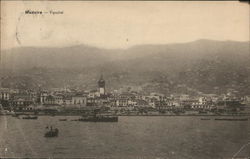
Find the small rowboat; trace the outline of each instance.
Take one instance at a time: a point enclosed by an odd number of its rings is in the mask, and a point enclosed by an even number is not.
[[[51,129],[45,133],[44,137],[57,137],[59,133],[59,131],[56,127],[56,129]]]

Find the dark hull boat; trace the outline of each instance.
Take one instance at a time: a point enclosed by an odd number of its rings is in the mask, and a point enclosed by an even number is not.
[[[217,118],[214,120],[218,120],[229,121],[248,121],[248,118]]]
[[[36,116],[27,116],[22,118],[23,119],[31,119],[35,120],[39,118]]]
[[[208,118],[201,118],[201,120],[211,120]]]
[[[118,116],[91,116],[87,117],[83,117],[79,119],[78,120],[78,121],[89,122],[118,122]]]
[[[19,115],[17,114],[13,114],[12,117],[19,117]]]
[[[59,119],[59,121],[67,121],[67,119]]]
[[[51,130],[45,133],[44,137],[57,137],[59,132],[58,129],[53,129],[55,130]]]

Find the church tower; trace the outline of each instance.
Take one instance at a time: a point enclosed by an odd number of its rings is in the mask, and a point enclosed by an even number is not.
[[[105,79],[104,81],[103,76],[102,74],[98,82],[99,90],[99,92],[101,96],[104,95],[105,95]]]

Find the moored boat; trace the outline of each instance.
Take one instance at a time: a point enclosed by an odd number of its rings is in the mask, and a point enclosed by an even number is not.
[[[217,120],[230,121],[248,121],[248,118],[216,118],[213,120]]]
[[[13,114],[12,117],[19,117],[19,114]]]
[[[26,116],[21,119],[31,119],[35,120],[38,119],[38,116]]]
[[[78,121],[89,122],[118,122],[118,116],[114,116],[100,115],[96,115],[92,116],[85,116],[79,119],[78,120]]]
[[[59,119],[59,121],[67,121],[67,119]]]
[[[212,120],[209,118],[201,118],[201,120]]]

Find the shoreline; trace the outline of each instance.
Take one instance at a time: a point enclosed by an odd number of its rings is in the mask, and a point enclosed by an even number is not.
[[[250,114],[225,114],[221,115],[211,114],[206,115],[204,114],[196,114],[198,115],[190,114],[192,115],[186,114],[174,115],[166,114],[162,114],[156,115],[158,114],[150,115],[126,115],[128,114],[121,115],[117,115],[113,114],[115,115],[107,115],[110,116],[116,116],[127,117],[134,116],[132,117],[138,116],[147,117],[147,116],[151,117],[155,117],[157,116],[162,117],[166,116],[171,117],[179,116],[178,117],[182,116],[185,117],[228,117],[226,116],[235,117],[233,116],[238,117],[250,117]],[[49,116],[53,117],[58,116],[82,116],[82,114],[57,114],[53,115],[49,114],[19,114],[20,116],[24,115],[23,116],[27,115],[38,116]],[[14,114],[0,114],[0,116],[11,116]]]

